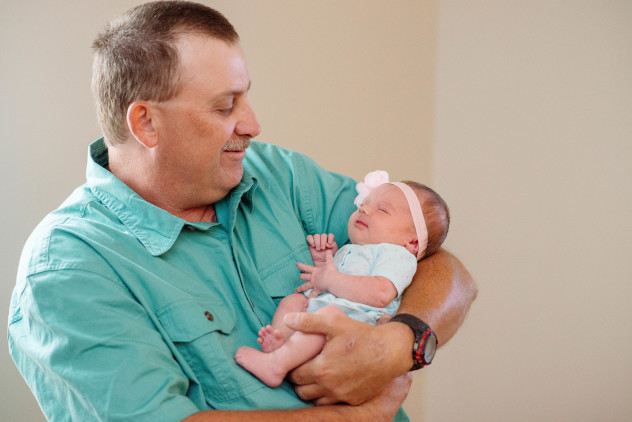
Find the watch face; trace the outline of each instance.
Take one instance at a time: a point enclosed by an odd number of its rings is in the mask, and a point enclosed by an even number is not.
[[[426,364],[430,364],[435,354],[437,347],[437,340],[435,334],[431,333],[426,339],[424,343],[424,360]]]

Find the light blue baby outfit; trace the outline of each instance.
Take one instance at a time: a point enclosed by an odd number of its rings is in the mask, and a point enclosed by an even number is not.
[[[384,308],[379,308],[341,298],[327,292],[321,294],[315,298],[310,299],[307,312],[313,312],[326,306],[333,305],[344,311],[347,316],[358,321],[376,324],[380,317],[386,314],[394,315],[400,305],[402,293],[410,283],[417,268],[417,262],[415,256],[404,247],[392,244],[384,243],[380,244],[363,245],[348,244],[339,249],[333,258],[337,270],[344,274],[366,276],[381,276],[387,278],[393,283],[397,291],[397,297]],[[309,294],[311,290],[304,293]]]

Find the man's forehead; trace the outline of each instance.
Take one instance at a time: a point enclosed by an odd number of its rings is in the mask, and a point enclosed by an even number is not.
[[[178,34],[174,41],[174,45],[180,57],[180,62],[184,63],[200,61],[211,61],[220,64],[229,60],[237,58],[244,60],[243,51],[239,43],[232,43],[204,34],[193,32]]]
[[[219,89],[217,95],[227,96],[246,92],[250,86],[250,81],[241,47],[238,43],[229,43],[207,35],[194,34],[181,34],[176,42],[179,55],[180,68],[179,72],[183,82],[202,83],[206,86],[213,85]]]

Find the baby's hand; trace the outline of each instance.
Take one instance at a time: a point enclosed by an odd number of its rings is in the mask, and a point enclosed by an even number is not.
[[[295,291],[299,292],[307,290],[311,288],[318,294],[328,291],[330,285],[333,285],[336,281],[336,276],[339,274],[335,267],[331,250],[325,250],[325,262],[320,266],[312,266],[298,262],[296,265],[301,271],[300,280],[308,282],[298,287]]]
[[[333,233],[328,234],[323,234],[307,235],[307,241],[312,258],[315,266],[321,266],[325,265],[326,259],[326,252],[331,251],[332,255],[336,253],[338,249],[338,245],[335,241]]]
[[[302,284],[295,289],[296,294],[297,293],[301,293],[307,291],[311,289],[311,291],[309,295],[309,298],[313,298],[317,297],[319,293],[318,292],[314,287],[311,281]]]

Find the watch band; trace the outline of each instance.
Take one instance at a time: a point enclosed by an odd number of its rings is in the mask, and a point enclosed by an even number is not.
[[[437,345],[436,335],[428,325],[422,320],[413,315],[401,313],[394,316],[389,322],[400,322],[409,326],[413,332],[415,337],[412,350],[413,364],[411,370],[417,370],[431,363],[435,353]]]

